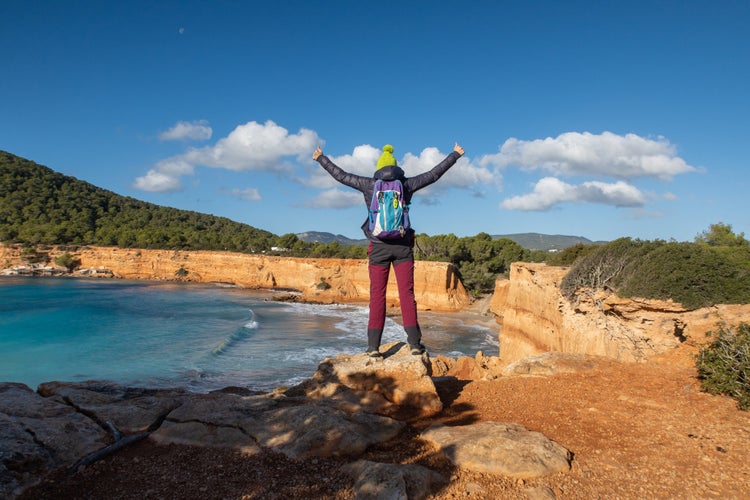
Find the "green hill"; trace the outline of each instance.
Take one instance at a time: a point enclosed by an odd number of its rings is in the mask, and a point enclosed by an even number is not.
[[[277,235],[225,218],[161,206],[122,196],[0,150],[0,242],[31,244],[81,244],[142,248],[210,250],[224,250],[240,252],[264,252],[276,243]]]

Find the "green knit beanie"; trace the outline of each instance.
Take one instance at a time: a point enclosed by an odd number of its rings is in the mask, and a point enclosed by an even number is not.
[[[378,161],[376,166],[376,170],[380,169],[387,166],[396,166],[397,164],[396,160],[392,153],[393,153],[394,149],[392,145],[388,144],[382,147],[383,152]]]

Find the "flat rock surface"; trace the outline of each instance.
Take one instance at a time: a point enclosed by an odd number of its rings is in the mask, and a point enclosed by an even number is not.
[[[502,371],[503,376],[527,375],[532,376],[546,376],[563,373],[578,372],[596,368],[602,357],[583,354],[576,354],[556,352],[548,352],[535,356],[531,356],[515,362],[505,367]]]
[[[533,478],[569,470],[571,454],[568,450],[538,432],[530,431],[519,424],[492,422],[483,422],[476,424],[449,426],[435,423],[422,433],[422,437],[438,446],[441,452],[455,465],[472,471],[499,474],[522,479]]]

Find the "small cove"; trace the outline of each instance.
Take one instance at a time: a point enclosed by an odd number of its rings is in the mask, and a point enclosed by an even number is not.
[[[39,383],[54,380],[73,382],[94,379],[110,380],[121,384],[146,387],[183,387],[196,392],[204,392],[228,386],[239,386],[257,390],[268,390],[281,385],[291,385],[311,376],[321,360],[338,354],[362,352],[366,344],[367,307],[351,305],[323,305],[277,302],[272,300],[273,292],[218,285],[99,279],[0,277],[0,382],[20,382],[35,388]],[[498,355],[497,326],[493,321],[469,321],[464,314],[420,312],[424,341],[432,355],[473,356],[479,349],[488,355]],[[403,328],[393,318],[388,318],[382,343],[404,340]]]

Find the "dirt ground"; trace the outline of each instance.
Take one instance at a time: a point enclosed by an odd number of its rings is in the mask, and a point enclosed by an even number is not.
[[[430,419],[411,422],[406,431],[392,441],[369,449],[364,458],[383,462],[423,464],[439,471],[450,481],[430,494],[432,499],[477,498],[750,498],[750,412],[739,411],[732,399],[701,393],[691,358],[696,349],[686,346],[645,364],[626,364],[603,360],[592,370],[546,377],[510,377],[487,381],[440,380],[438,389],[446,407],[442,413]],[[58,474],[28,491],[22,498],[113,499],[267,499],[312,498],[353,499],[352,479],[339,472],[340,461],[319,459],[299,463],[272,452],[248,458],[233,450],[154,445],[146,439],[69,476]],[[570,472],[525,481],[456,469],[418,435],[430,424],[437,421],[455,425],[485,421],[514,422],[541,433],[570,450],[574,456]]]

